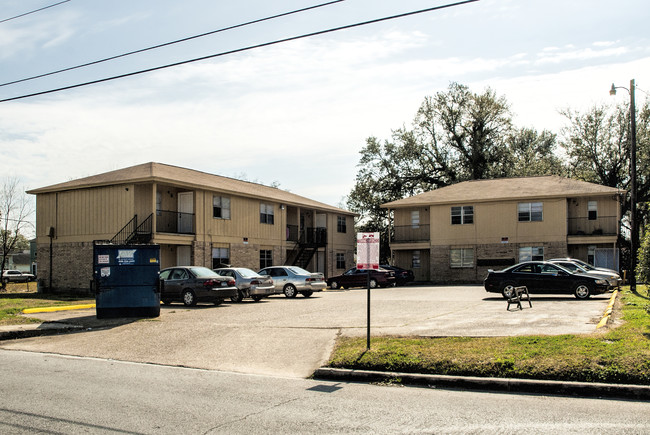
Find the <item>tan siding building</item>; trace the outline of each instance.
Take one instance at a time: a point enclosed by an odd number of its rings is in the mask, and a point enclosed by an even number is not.
[[[36,196],[37,241],[39,280],[44,287],[60,290],[88,291],[92,274],[92,247],[95,240],[107,240],[155,243],[161,246],[161,267],[192,264],[213,267],[226,263],[258,270],[261,266],[275,264],[296,264],[313,271],[323,272],[327,276],[338,273],[337,258],[347,267],[353,266],[355,241],[353,213],[275,188],[183,168],[157,163],[149,163],[29,191]]]
[[[390,243],[394,265],[414,270],[416,280],[439,282],[481,282],[490,268],[497,269],[529,259],[546,259],[571,256],[592,263],[609,259],[607,267],[617,267],[618,256],[617,245],[620,217],[619,189],[553,176],[471,181],[457,184],[382,205],[393,211],[394,236]]]

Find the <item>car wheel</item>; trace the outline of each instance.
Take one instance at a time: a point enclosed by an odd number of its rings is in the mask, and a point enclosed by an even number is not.
[[[242,302],[242,301],[244,297],[243,293],[239,290],[238,289],[236,296],[234,296],[230,298],[232,302],[237,303]]]
[[[217,306],[221,305],[224,301],[223,299],[217,299],[214,301],[214,305]]]
[[[305,297],[306,298],[307,298],[311,296],[312,296],[313,292],[314,291],[305,291],[300,293]]]
[[[376,279],[370,279],[369,284],[370,288],[374,288],[373,289],[378,287],[378,283]]]
[[[195,294],[190,290],[185,290],[182,296],[183,302],[185,306],[195,306],[197,301],[196,300]]]
[[[332,281],[330,284],[330,288],[335,290],[339,288],[339,285],[337,281]]]
[[[283,293],[284,291],[284,295],[288,298],[295,298],[297,295],[297,290],[295,286],[291,284],[287,284],[284,288]]]
[[[254,295],[250,297],[252,298],[254,302],[258,302],[264,297],[260,295]]]
[[[515,292],[514,287],[516,286],[512,283],[506,283],[502,288],[502,294],[505,299],[510,299],[515,296]]]
[[[584,283],[579,283],[576,287],[574,291],[574,294],[576,298],[581,299],[587,299],[591,295],[591,291],[588,285]]]

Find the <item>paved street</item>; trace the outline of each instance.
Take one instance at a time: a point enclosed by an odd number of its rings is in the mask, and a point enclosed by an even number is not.
[[[114,359],[118,360],[277,376],[307,377],[327,361],[338,335],[366,336],[366,289],[354,290],[320,292],[309,298],[298,297],[290,300],[278,295],[256,304],[250,300],[240,304],[227,304],[217,307],[206,305],[190,308],[180,305],[164,306],[158,319],[98,322],[93,309],[39,314],[40,319],[86,324],[87,328],[83,332],[0,342],[0,348]],[[585,301],[578,301],[572,296],[533,296],[533,308],[506,311],[506,301],[496,294],[488,294],[479,286],[451,286],[431,287],[418,286],[372,290],[372,335],[465,336],[486,336],[540,334],[576,334],[593,332],[608,303],[609,295],[601,295]]]
[[[3,399],[0,408],[0,433],[22,434],[29,433],[232,434],[255,433],[298,433],[305,434],[358,433],[387,434],[404,433],[605,434],[612,433],[642,434],[650,432],[650,416],[647,403],[621,400],[587,399],[525,394],[506,394],[330,382],[281,377],[271,377],[131,363],[108,360],[70,357],[6,350],[0,353],[0,394]]]

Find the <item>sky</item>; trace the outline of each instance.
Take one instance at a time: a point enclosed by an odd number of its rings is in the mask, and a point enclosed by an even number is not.
[[[393,130],[409,126],[424,98],[446,90],[451,82],[459,82],[478,94],[489,88],[508,99],[515,125],[560,133],[567,120],[558,112],[568,108],[583,111],[596,104],[629,101],[625,90],[612,97],[608,93],[612,83],[629,88],[630,79],[636,79],[638,101],[643,101],[650,90],[650,10],[646,0],[481,0],[471,3],[258,48],[129,77],[23,99],[0,102],[0,162],[3,176],[19,177],[26,190],[152,161],[278,186],[293,193],[336,206],[344,206],[344,199],[354,186],[361,150],[370,136],[388,141]],[[77,65],[323,3],[327,0],[241,0],[236,2],[152,0],[72,0],[19,18],[9,18],[56,3],[61,0],[3,0],[0,12],[0,84]],[[441,1],[405,0],[346,0],[315,9],[34,80],[0,87],[0,100],[93,81],[316,32],[447,4]]]

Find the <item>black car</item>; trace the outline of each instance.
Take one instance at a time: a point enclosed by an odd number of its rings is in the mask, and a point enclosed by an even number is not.
[[[529,293],[566,294],[574,294],[577,299],[585,299],[592,295],[601,294],[608,291],[608,281],[602,277],[581,273],[573,273],[555,264],[542,261],[533,261],[516,264],[501,271],[490,271],[484,281],[484,286],[487,292],[500,293],[507,299],[513,296],[515,287],[524,286],[528,288]]]
[[[181,301],[187,306],[194,306],[198,302],[209,302],[219,305],[226,299],[237,297],[237,288],[234,278],[221,276],[208,268],[196,266],[179,266],[177,267],[167,268],[162,270],[159,275],[161,295],[162,302],[167,305],[174,301]]]
[[[351,268],[341,275],[330,277],[327,280],[327,284],[333,289],[355,287],[364,287],[368,286],[371,288],[386,287],[395,285],[395,274],[392,270],[378,269],[374,269],[370,270],[370,276],[368,279],[368,270],[359,269],[355,268]]]
[[[381,269],[391,270],[395,272],[396,285],[405,285],[409,283],[414,281],[414,274],[412,270],[409,270],[395,266],[387,265],[380,265]]]

